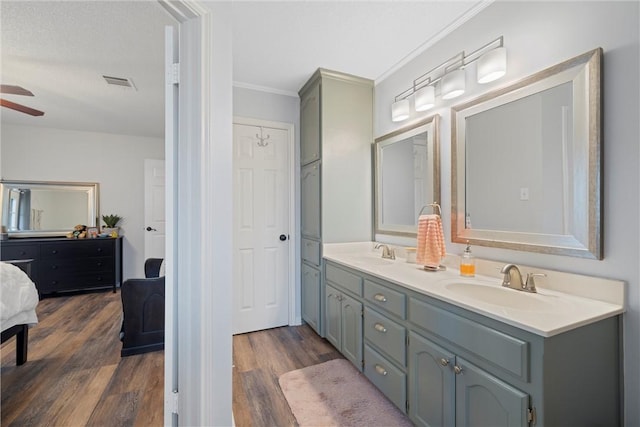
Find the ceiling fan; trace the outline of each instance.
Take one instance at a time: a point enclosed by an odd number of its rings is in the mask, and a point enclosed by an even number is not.
[[[8,108],[33,116],[43,116],[45,112],[16,103],[0,98],[0,105],[4,107]],[[32,92],[23,88],[19,86],[9,85],[0,85],[0,93],[3,93],[15,95],[34,96]]]

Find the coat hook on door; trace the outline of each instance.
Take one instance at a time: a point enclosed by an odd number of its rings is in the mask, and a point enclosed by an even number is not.
[[[269,143],[264,141],[266,141],[270,138],[270,134],[263,138],[256,133],[256,136],[259,140],[259,142],[257,142],[257,145],[261,147],[266,147],[268,144]]]

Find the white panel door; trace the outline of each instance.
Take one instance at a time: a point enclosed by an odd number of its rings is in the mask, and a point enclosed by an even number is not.
[[[145,159],[145,259],[152,258],[165,258],[165,252],[165,161],[161,160]]]
[[[289,137],[288,130],[234,123],[234,214],[233,333],[235,334],[287,325],[289,317],[289,182],[288,175]]]

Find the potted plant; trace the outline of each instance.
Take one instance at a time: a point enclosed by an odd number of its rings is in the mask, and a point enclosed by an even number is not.
[[[122,218],[120,216],[113,214],[110,215],[102,215],[102,219],[105,225],[102,228],[102,233],[110,235],[112,237],[118,237],[119,228],[117,225]]]

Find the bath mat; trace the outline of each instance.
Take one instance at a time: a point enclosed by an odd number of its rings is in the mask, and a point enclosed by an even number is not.
[[[392,403],[362,374],[348,361],[342,359],[335,359],[328,362],[285,373],[279,377],[280,386],[300,427],[323,426],[409,426],[413,425],[405,415]]]

